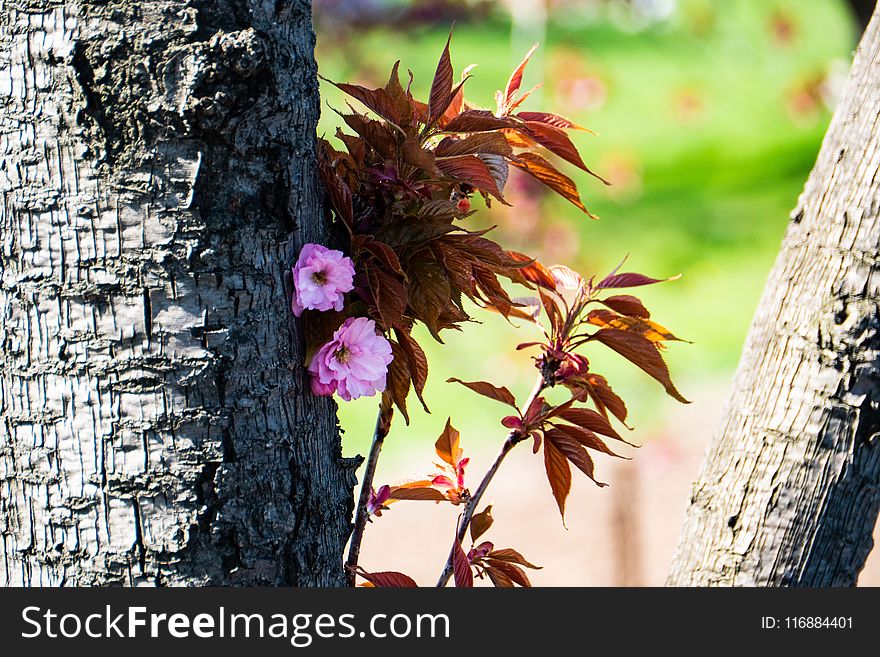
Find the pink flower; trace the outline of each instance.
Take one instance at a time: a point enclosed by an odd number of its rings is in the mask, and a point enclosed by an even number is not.
[[[354,268],[351,259],[345,256],[341,251],[328,249],[318,244],[308,243],[303,246],[298,259],[292,270],[295,290],[292,302],[292,311],[298,318],[305,309],[326,311],[332,308],[339,312],[343,309],[344,293],[353,289]]]
[[[314,356],[307,369],[313,376],[312,391],[319,395],[329,395],[335,390],[343,400],[348,401],[363,396],[370,396],[385,390],[387,368],[393,359],[390,343],[382,336],[377,334],[375,322],[364,317],[348,318],[334,334],[333,339],[323,345]]]
[[[383,511],[389,508],[386,503],[389,501],[391,490],[389,485],[383,485],[377,491],[371,487],[370,493],[366,508],[369,517],[373,515],[381,517]]]

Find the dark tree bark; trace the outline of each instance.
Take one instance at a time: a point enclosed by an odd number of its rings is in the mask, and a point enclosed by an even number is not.
[[[5,0],[0,9],[0,497],[1,581],[9,585],[343,585],[342,556],[352,512],[353,463],[342,460],[333,402],[311,396],[303,376],[301,337],[290,316],[285,274],[301,242],[325,240],[322,201],[315,175],[315,125],[320,111],[308,0],[108,0]]]
[[[692,496],[683,533],[668,582],[673,585],[853,586],[869,552],[880,505],[880,206],[880,19],[876,13],[861,41],[845,91],[789,227],[748,336],[726,415],[712,444]]]

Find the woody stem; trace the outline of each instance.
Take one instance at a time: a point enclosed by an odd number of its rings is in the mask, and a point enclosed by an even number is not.
[[[385,437],[387,436],[389,423],[383,421],[383,413],[380,408],[376,421],[370,451],[367,459],[357,505],[353,519],[353,527],[348,554],[345,566],[350,587],[355,585],[356,573],[364,531],[369,515],[367,507],[379,458]]]
[[[458,545],[464,539],[477,508],[485,492],[498,470],[505,457],[522,438],[518,437],[515,431],[511,431],[508,435],[503,444],[500,452],[475,491],[467,502],[459,524],[456,539]],[[438,587],[444,587],[448,582],[453,572],[454,566],[453,560],[456,546],[454,545],[450,552],[443,571],[436,585]],[[547,387],[542,376],[539,375],[534,387],[522,408],[527,410],[531,404]]]

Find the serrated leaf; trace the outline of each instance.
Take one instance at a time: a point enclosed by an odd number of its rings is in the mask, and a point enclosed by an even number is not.
[[[518,161],[511,161],[510,164],[524,171],[576,206],[593,219],[597,217],[589,212],[582,202],[576,186],[573,180],[553,167],[546,159],[534,153],[525,152],[518,155]]]
[[[387,571],[371,573],[361,570],[357,573],[376,587],[389,588],[417,588],[418,586],[412,578],[402,573],[394,571]]]
[[[608,186],[610,183],[590,169],[585,163],[569,137],[563,130],[541,122],[525,121],[526,128],[520,131],[551,152],[593,176]]]
[[[618,274],[613,272],[596,285],[596,289],[623,288],[635,287],[676,280],[680,276],[676,276],[664,279],[657,279],[633,272],[627,272]]]
[[[473,574],[466,555],[459,541],[455,539],[453,549],[453,565],[455,586],[459,588],[468,588],[473,587]]]
[[[451,31],[437,66],[430,90],[428,108],[428,125],[432,124],[444,114],[452,100],[453,71],[450,58],[449,47],[452,35]]]
[[[577,124],[565,117],[555,113],[535,111],[529,112],[523,111],[516,114],[516,118],[525,121],[542,123],[548,125],[561,129],[572,129],[589,132],[595,134],[590,130]]]
[[[401,320],[406,308],[406,286],[395,277],[376,267],[365,267],[369,286],[384,329],[388,330]]]
[[[600,300],[600,302],[620,314],[632,317],[649,318],[650,314],[638,298],[631,295],[615,295]]]
[[[458,465],[462,455],[462,450],[460,447],[460,432],[451,425],[451,419],[449,417],[442,433],[435,443],[435,450],[439,458],[450,465],[454,468]]]
[[[406,400],[410,386],[411,378],[406,361],[406,356],[401,347],[394,341],[390,341],[393,359],[388,368],[386,379],[386,391],[403,416],[407,425],[409,424],[409,418],[406,406]]]
[[[461,139],[445,138],[438,144],[435,150],[436,157],[441,158],[452,157],[464,155],[492,154],[513,157],[513,152],[509,144],[502,134],[498,132],[482,132],[469,135]]]
[[[599,412],[607,417],[608,410],[620,421],[625,424],[627,416],[627,410],[624,402],[610,387],[604,377],[594,374],[589,374],[579,381],[578,381],[575,387],[579,386],[579,389],[595,403]]]
[[[594,475],[594,465],[592,459],[581,444],[571,436],[566,433],[555,428],[552,428],[545,431],[544,435],[545,447],[545,453],[549,445],[555,448],[568,459],[568,461],[574,465],[592,480],[600,487],[605,487],[607,484],[597,481]]]
[[[654,343],[665,341],[685,341],[677,337],[664,327],[648,319],[621,315],[608,310],[599,309],[590,312],[587,316],[586,321],[591,324],[603,328],[613,328],[637,334]]]
[[[426,482],[426,486],[392,486],[390,492],[389,499],[397,500],[442,502],[448,501],[447,497],[439,490],[430,486],[430,482]]]
[[[491,568],[487,568],[486,573],[493,585],[499,588],[515,588],[513,581],[503,572],[500,570]]]
[[[500,573],[507,577],[508,579],[522,587],[529,588],[531,584],[529,579],[525,572],[518,566],[508,562],[495,560],[487,558],[486,562],[488,566],[488,572]]]
[[[518,267],[516,272],[529,282],[549,290],[556,290],[556,281],[551,271],[538,261],[524,254],[514,251],[507,251],[507,254],[514,260],[520,263],[528,263]]]
[[[521,86],[524,70],[530,58],[538,47],[536,42],[525,56],[521,63],[515,68],[506,85],[504,95],[504,106],[509,107],[513,103],[515,95]]]
[[[545,439],[543,443],[544,447],[544,459],[545,469],[552,493],[557,504],[564,522],[565,503],[571,487],[571,474],[567,458],[553,443]]]
[[[577,441],[583,446],[588,449],[592,449],[606,454],[620,458],[626,458],[614,452],[593,432],[578,426],[559,424],[555,424],[556,429],[564,432]]]
[[[494,520],[491,514],[492,505],[489,505],[482,511],[473,515],[470,526],[470,534],[472,542],[476,542],[492,525]]]
[[[664,389],[670,396],[683,403],[691,403],[677,391],[671,380],[668,369],[655,345],[644,337],[630,332],[611,328],[605,328],[592,335],[590,339],[604,344],[637,366],[663,385]]]
[[[447,379],[447,382],[454,382],[462,385],[481,395],[508,405],[516,409],[517,407],[514,395],[505,387],[497,387],[487,382],[481,381],[467,382],[454,377]]]
[[[445,126],[444,131],[451,133],[473,133],[499,130],[509,128],[520,128],[522,124],[516,120],[506,117],[499,117],[487,110],[475,110],[466,110],[462,112]]]
[[[426,356],[419,344],[410,336],[412,335],[399,326],[394,326],[394,333],[396,338],[406,355],[408,368],[412,377],[412,383],[418,397],[426,411],[429,412],[422,395],[428,376],[428,364]]]
[[[436,160],[437,168],[450,177],[470,184],[479,189],[492,195],[505,205],[509,205],[503,196],[492,173],[484,161],[475,155],[465,155]]]
[[[505,157],[501,155],[481,153],[477,155],[484,163],[492,175],[498,189],[503,192],[509,176],[509,166]]]
[[[619,440],[623,440],[620,435],[611,425],[605,417],[593,410],[584,408],[569,408],[557,414],[559,417],[575,425]]]
[[[502,548],[504,549],[495,550],[489,553],[488,557],[497,560],[509,562],[521,565],[533,569],[542,569],[542,567],[533,564],[526,560],[517,550],[510,548]]]

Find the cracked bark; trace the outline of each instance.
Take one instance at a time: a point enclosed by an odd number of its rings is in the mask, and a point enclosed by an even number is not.
[[[858,49],[847,86],[791,222],[749,332],[726,415],[712,443],[692,495],[683,532],[668,581],[669,585],[820,586],[854,586],[872,546],[872,534],[880,507],[880,211],[880,18],[876,12]]]
[[[9,0],[0,9],[0,525],[3,583],[10,585],[345,585],[341,557],[350,527],[354,462],[342,460],[333,402],[309,395],[301,364],[303,351],[297,325],[290,319],[286,269],[303,241],[325,241],[322,202],[313,167],[319,103],[308,0],[165,0],[139,4],[124,0]]]

